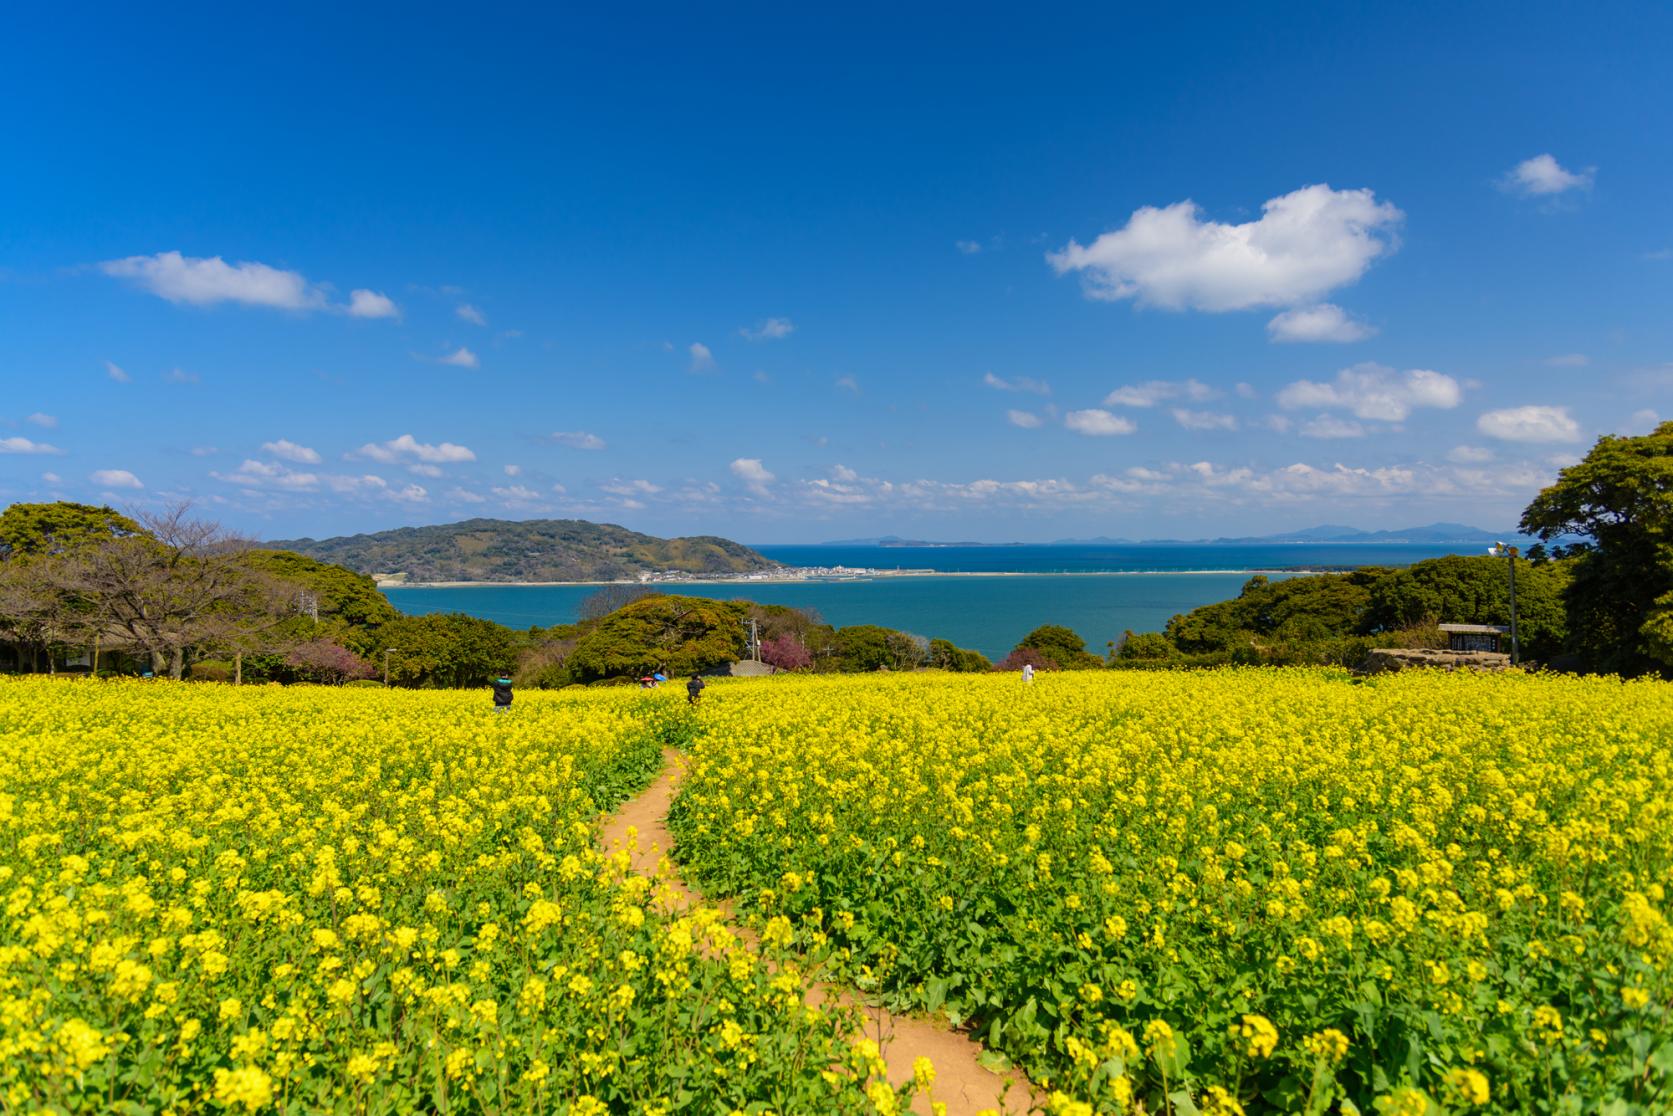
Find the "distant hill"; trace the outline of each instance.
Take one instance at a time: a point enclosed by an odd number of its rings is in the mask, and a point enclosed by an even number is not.
[[[1054,545],[1235,545],[1305,543],[1457,544],[1485,544],[1514,536],[1514,531],[1495,534],[1463,524],[1439,522],[1428,525],[1389,530],[1367,531],[1339,525],[1324,525],[1270,535],[1187,540],[1165,539],[1136,541],[1103,537],[1090,539],[1057,539]]]
[[[972,541],[940,541],[909,539],[892,535],[888,536],[826,541],[815,545],[836,547],[841,546],[858,547],[903,548],[960,547],[1001,546],[1020,545],[1006,543],[994,544]]]
[[[728,575],[776,568],[779,564],[736,542],[713,536],[660,539],[613,525],[577,520],[474,520],[318,540],[309,538],[275,541],[268,545],[382,577],[401,577],[411,583],[446,581],[607,581],[637,578],[641,573],[670,571],[698,575]]]

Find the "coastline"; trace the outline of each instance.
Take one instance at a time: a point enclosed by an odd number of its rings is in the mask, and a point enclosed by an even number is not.
[[[790,584],[846,584],[905,578],[1075,578],[1185,576],[1203,575],[1282,576],[1346,572],[1356,567],[1322,567],[1235,568],[1085,571],[989,571],[879,570],[857,571],[851,575],[800,575],[742,578],[686,578],[645,581],[635,580],[594,581],[449,581],[417,582],[377,580],[377,589],[427,589],[597,587],[620,585],[672,588],[684,585],[731,585],[740,586]]]

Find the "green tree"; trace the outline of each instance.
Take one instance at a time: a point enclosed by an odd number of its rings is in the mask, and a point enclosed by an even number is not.
[[[1521,530],[1549,542],[1564,536],[1581,536],[1589,543],[1578,555],[1564,597],[1567,614],[1568,644],[1587,668],[1623,673],[1673,672],[1673,490],[1673,422],[1667,422],[1644,437],[1601,436],[1582,461],[1560,470],[1557,481],[1540,492],[1523,513]]]
[[[288,551],[256,549],[243,552],[243,562],[256,570],[296,587],[295,614],[274,636],[274,644],[331,640],[363,656],[379,643],[378,628],[401,617],[370,576]]]
[[[1067,627],[1049,624],[1038,627],[1026,635],[1018,644],[1016,650],[1029,649],[1037,651],[1043,659],[1059,670],[1098,669],[1105,665],[1103,659],[1087,651],[1083,638]]]
[[[909,670],[925,664],[929,653],[929,642],[912,635],[876,625],[854,625],[836,629],[830,641],[831,653],[818,664],[820,669],[844,672],[866,672],[880,669]]]
[[[743,657],[745,640],[744,627],[745,608],[740,603],[671,595],[651,597],[631,603],[604,617],[579,639],[563,664],[577,683],[622,677],[638,677],[660,668],[675,674],[706,670]]]
[[[946,639],[931,639],[929,646],[929,664],[934,667],[952,672],[975,673],[990,671],[993,664],[979,652],[958,647]]]
[[[97,506],[65,501],[50,503],[16,503],[0,512],[0,560],[6,560],[63,554],[87,543],[143,533],[138,523],[106,506]]]
[[[1155,632],[1135,633],[1129,631],[1125,632],[1120,648],[1116,654],[1116,658],[1121,661],[1159,662],[1178,657],[1179,652],[1164,634]]]
[[[1369,632],[1370,588],[1388,571],[1370,567],[1347,574],[1325,574],[1274,581],[1258,574],[1248,580],[1237,598],[1202,607],[1171,618],[1164,632],[1179,650],[1189,653],[1259,653],[1278,644],[1295,645]]]
[[[1390,631],[1444,623],[1509,624],[1509,574],[1505,558],[1456,555],[1418,562],[1409,568],[1391,571],[1371,587],[1370,618],[1375,631]],[[1517,577],[1518,636],[1526,656],[1543,660],[1561,651],[1568,627],[1563,597],[1573,566],[1569,561],[1546,562],[1518,562]]]
[[[381,668],[383,650],[390,649],[390,681],[420,687],[469,687],[483,685],[489,676],[511,669],[518,655],[519,634],[498,624],[459,613],[434,613],[420,616],[400,617],[381,626],[373,664]]]

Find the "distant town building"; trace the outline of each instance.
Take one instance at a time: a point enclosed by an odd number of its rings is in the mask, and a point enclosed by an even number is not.
[[[1509,627],[1501,625],[1442,623],[1437,627],[1448,635],[1449,650],[1456,652],[1508,652],[1508,641]]]

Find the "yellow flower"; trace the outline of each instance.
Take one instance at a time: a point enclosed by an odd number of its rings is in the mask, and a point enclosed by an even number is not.
[[[1345,1057],[1350,1045],[1348,1039],[1344,1033],[1334,1028],[1326,1028],[1304,1038],[1302,1045],[1310,1053],[1331,1065],[1337,1064]]]
[[[1244,1014],[1240,1023],[1232,1026],[1231,1031],[1233,1037],[1239,1040],[1242,1051],[1248,1056],[1263,1059],[1270,1056],[1277,1045],[1279,1036],[1275,1027],[1267,1017],[1256,1014]]]
[[[273,1080],[257,1066],[243,1066],[231,1070],[217,1069],[214,1074],[214,1098],[225,1107],[241,1107],[248,1112],[254,1112],[270,1104],[273,1098]]]
[[[69,1065],[77,1072],[82,1072],[107,1056],[114,1049],[104,1035],[78,1017],[69,1020],[60,1026],[54,1038],[56,1043]]]
[[[1490,1084],[1486,1076],[1477,1069],[1465,1067],[1450,1069],[1446,1075],[1447,1083],[1464,1103],[1475,1106],[1487,1105],[1491,1098]]]
[[[1237,1099],[1221,1086],[1212,1084],[1205,1091],[1202,1097],[1202,1113],[1206,1116],[1245,1116],[1245,1109]]]

